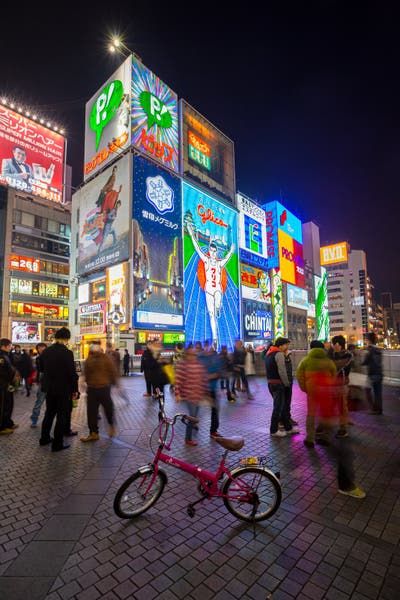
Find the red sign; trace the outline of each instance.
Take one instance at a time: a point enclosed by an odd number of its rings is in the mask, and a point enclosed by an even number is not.
[[[36,273],[40,273],[40,260],[36,258],[22,256],[16,255],[10,255],[10,270],[20,270],[25,272]]]
[[[63,136],[0,104],[0,183],[28,193],[61,203],[63,199],[65,141]]]

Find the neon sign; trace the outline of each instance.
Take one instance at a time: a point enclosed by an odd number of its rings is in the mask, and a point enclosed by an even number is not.
[[[192,131],[188,130],[188,152],[189,158],[196,162],[201,166],[211,171],[211,149],[202,139],[195,135]]]

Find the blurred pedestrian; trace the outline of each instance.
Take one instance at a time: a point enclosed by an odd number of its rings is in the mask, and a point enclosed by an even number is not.
[[[81,438],[81,442],[90,442],[99,440],[98,425],[98,417],[100,404],[102,406],[109,426],[109,437],[115,436],[114,417],[114,409],[111,394],[111,386],[117,384],[118,380],[118,376],[115,364],[111,358],[103,352],[100,344],[92,344],[90,350],[89,355],[83,366],[83,375],[86,381],[87,387],[87,415],[89,435]]]
[[[18,372],[11,362],[10,355],[12,344],[10,340],[6,338],[2,338],[0,341],[0,435],[12,434],[17,427],[12,418],[12,415],[14,403],[13,395],[14,387],[17,383],[18,379]]]
[[[130,357],[128,349],[125,349],[123,359],[123,364],[124,376],[129,376],[130,366]]]
[[[226,389],[227,397],[228,402],[233,403],[235,402],[235,398],[232,394],[230,389],[230,385],[233,371],[233,366],[232,359],[228,352],[227,346],[223,345],[219,354],[221,365],[221,388],[222,390]]]
[[[69,428],[69,433],[77,434],[70,430],[70,419],[72,407],[72,400],[78,398],[78,376],[76,372],[73,352],[66,347],[72,335],[67,328],[61,327],[54,335],[54,343],[43,351],[41,358],[43,368],[42,389],[46,394],[46,410],[42,425],[41,437],[39,442],[41,446],[52,444],[52,451],[57,452],[65,449],[70,446],[64,443],[63,438]],[[52,439],[50,435],[55,417],[56,422]]]
[[[148,341],[145,349],[143,353],[141,358],[141,362],[140,371],[144,374],[146,385],[146,392],[142,395],[145,397],[150,397],[154,394],[154,390],[152,390],[150,374],[150,365],[152,360],[151,345],[151,341]]]
[[[207,396],[207,374],[203,365],[199,359],[193,346],[188,346],[181,360],[177,363],[175,381],[175,397],[177,402],[184,401],[187,406],[188,414],[193,417],[197,417],[199,410],[199,403]],[[193,427],[192,423],[188,422],[186,426],[185,444],[189,446],[197,446],[197,441],[192,439],[193,430],[197,431],[197,427]]]
[[[16,368],[24,382],[26,392],[26,396],[29,397],[31,389],[31,384],[29,379],[33,371],[33,367],[31,359],[28,352],[21,350],[20,344],[14,347],[14,351],[11,355],[11,359],[14,367]]]
[[[150,380],[153,392],[155,398],[158,389],[161,394],[164,394],[164,386],[169,383],[169,379],[163,368],[167,361],[162,356],[162,344],[158,341],[154,341],[150,347],[150,355],[147,362],[147,366]]]
[[[46,399],[46,395],[42,388],[43,371],[43,365],[41,357],[43,351],[47,348],[47,344],[43,343],[40,343],[36,345],[37,354],[35,362],[36,362],[36,381],[37,385],[36,400],[32,410],[31,419],[31,427],[33,428],[37,427],[37,423],[40,415],[41,408]]]
[[[211,413],[210,436],[213,438],[222,437],[218,430],[220,425],[219,416],[219,406],[217,392],[218,381],[221,377],[222,369],[222,364],[220,358],[215,349],[214,346],[207,341],[205,341],[203,351],[198,354],[199,359],[206,372],[206,380],[208,388],[208,394],[212,402],[211,409]]]
[[[299,433],[298,427],[292,425],[289,414],[287,401],[288,391],[284,388],[290,388],[291,384],[289,379],[285,362],[285,353],[288,349],[290,342],[289,338],[279,337],[275,340],[275,345],[270,346],[265,359],[266,372],[268,384],[268,388],[273,399],[273,409],[270,426],[270,433],[272,437],[284,437],[289,434],[295,434]],[[279,422],[282,422],[284,429],[279,429]]]
[[[245,370],[246,378],[253,376],[256,374],[255,365],[255,353],[253,348],[252,345],[248,344],[245,349],[246,350],[245,365],[244,364]]]
[[[349,376],[352,366],[353,356],[345,347],[347,343],[343,335],[337,335],[332,338],[331,344],[331,348],[328,354],[335,364],[337,372],[335,382],[335,387],[334,392],[336,396],[340,411],[339,428],[336,437],[340,438],[348,436],[348,427],[349,423],[348,410],[348,392]]]
[[[246,375],[245,366],[247,353],[241,340],[236,340],[232,358],[233,366],[234,381],[232,391],[232,395],[235,396],[235,389],[236,379],[240,379],[242,386],[242,390],[246,391],[248,399],[254,399],[250,392],[248,380]]]
[[[383,415],[382,404],[382,387],[383,377],[382,354],[382,350],[376,346],[377,338],[375,332],[369,332],[367,336],[368,345],[367,349],[367,353],[362,364],[368,367],[368,376],[373,390],[372,409],[369,414],[378,415]]]

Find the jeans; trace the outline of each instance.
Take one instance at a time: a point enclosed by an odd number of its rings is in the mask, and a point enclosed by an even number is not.
[[[186,401],[186,405],[188,410],[188,415],[192,417],[197,417],[197,416],[199,412],[199,407],[198,405],[188,401]],[[189,422],[186,426],[185,440],[187,441],[192,440],[193,424]],[[197,430],[196,428],[195,431]]]
[[[291,387],[285,387],[284,390],[285,394],[284,413],[288,420],[290,421],[291,419],[291,410],[292,390],[292,385],[289,386]]]
[[[280,420],[283,423],[285,430],[288,431],[292,428],[285,406],[285,386],[282,384],[268,384],[268,388],[274,401],[272,416],[271,415],[270,433],[276,433],[278,430],[278,426]]]
[[[40,387],[38,387],[37,391],[35,404],[34,404],[32,412],[31,417],[30,416],[33,425],[36,425],[40,415],[41,408],[46,399],[46,394],[42,391]]]
[[[113,405],[110,393],[110,386],[99,388],[88,388],[87,393],[87,416],[89,429],[90,433],[98,433],[98,416],[99,406],[102,405],[104,410],[107,421],[109,425],[113,425],[113,414],[114,412]]]

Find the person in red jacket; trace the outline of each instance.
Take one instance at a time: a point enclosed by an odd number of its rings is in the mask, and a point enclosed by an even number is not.
[[[175,397],[177,402],[185,401],[186,403],[189,415],[193,417],[197,417],[199,410],[199,404],[206,396],[208,392],[208,375],[205,368],[197,356],[195,348],[190,344],[186,350],[182,359],[177,363],[175,379]],[[193,427],[192,423],[187,423],[186,428],[185,443],[189,446],[196,446],[198,442],[192,439]]]

